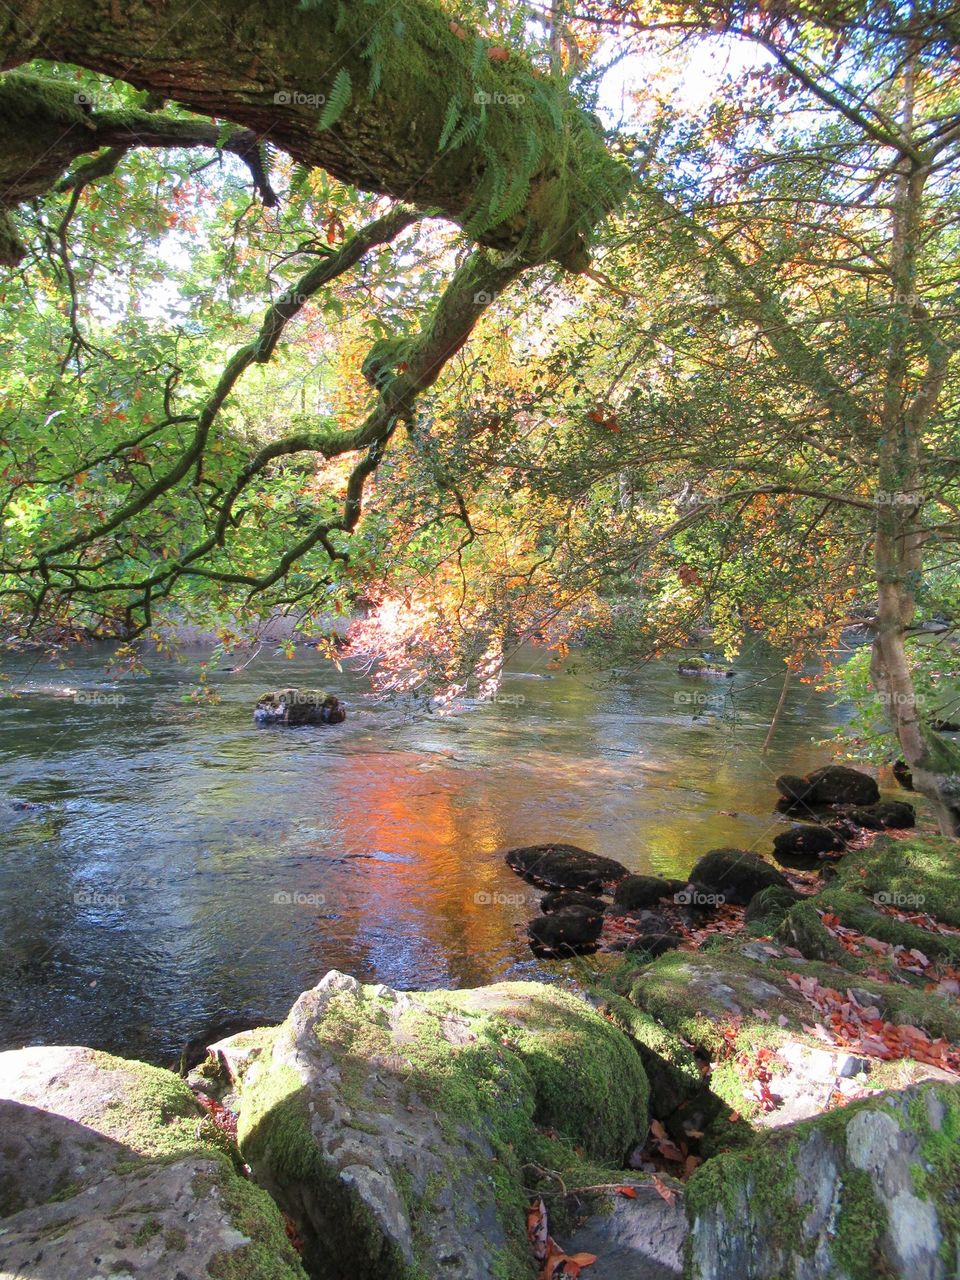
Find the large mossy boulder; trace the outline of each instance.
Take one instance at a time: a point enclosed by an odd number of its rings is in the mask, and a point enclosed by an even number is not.
[[[885,1094],[774,1132],[745,1152],[717,1156],[697,1171],[687,1186],[687,1210],[691,1228],[687,1246],[687,1280],[875,1280],[953,1280],[960,1272],[960,1216],[957,1211],[957,1188],[960,1183],[960,1085],[921,1084],[898,1094]]]
[[[569,844],[548,843],[539,845],[520,847],[508,850],[504,856],[508,866],[518,875],[536,885],[550,889],[564,889],[597,892],[618,883],[628,874],[627,868],[616,861]]]
[[[146,1280],[211,1277],[233,1280],[306,1280],[298,1257],[287,1239],[281,1214],[268,1195],[241,1176],[225,1149],[228,1144],[204,1114],[185,1082],[170,1072],[80,1047],[34,1047],[0,1054],[0,1276],[45,1277],[142,1277]]]
[[[680,1042],[712,1064],[709,1088],[741,1117],[760,1127],[773,1126],[825,1110],[839,1081],[849,1072],[851,1059],[864,1058],[871,1082],[881,1089],[937,1076],[938,1069],[906,1056],[896,1061],[867,1060],[857,1043],[836,1042],[824,1028],[825,1014],[803,991],[824,988],[851,994],[861,1007],[872,1006],[882,1022],[919,1028],[932,1040],[943,1038],[955,1044],[960,1037],[960,1009],[952,998],[911,986],[887,982],[852,973],[832,962],[831,940],[824,930],[828,945],[818,951],[816,936],[810,950],[828,959],[804,959],[777,942],[730,940],[702,952],[671,952],[619,982],[629,1002],[659,1028],[658,1043]],[[773,1073],[766,1102],[758,1095],[752,1066],[761,1050],[770,1056],[767,1066]],[[820,925],[811,901],[807,898],[793,908],[797,930]],[[647,1063],[648,1077],[656,1082],[658,1073]],[[665,1057],[672,1068],[677,1051]],[[617,1021],[627,1025],[621,1009]]]
[[[238,1037],[236,1054],[227,1040],[217,1052],[238,1083],[240,1148],[259,1178],[293,1219],[306,1240],[306,1262],[314,1277],[375,1276],[380,1279],[530,1280],[530,1252],[525,1236],[525,1208],[540,1171],[551,1170],[575,1187],[612,1180],[633,1144],[646,1135],[648,1086],[639,1055],[630,1040],[577,996],[537,983],[504,983],[474,990],[403,993],[366,985],[335,971],[300,998],[281,1027]]]
[[[710,851],[699,859],[690,874],[691,883],[706,888],[708,893],[727,903],[747,905],[760,890],[772,887],[789,888],[789,882],[782,873],[754,853],[734,848],[721,848]]]
[[[262,694],[257,700],[254,711],[254,719],[259,724],[299,727],[311,725],[325,725],[342,723],[346,717],[346,709],[343,704],[335,695],[324,690],[287,688]]]

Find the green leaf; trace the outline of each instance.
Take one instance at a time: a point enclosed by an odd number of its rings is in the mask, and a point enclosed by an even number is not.
[[[336,76],[322,112],[318,121],[318,130],[324,130],[329,129],[340,119],[350,102],[352,95],[352,83],[349,73],[342,67]]]

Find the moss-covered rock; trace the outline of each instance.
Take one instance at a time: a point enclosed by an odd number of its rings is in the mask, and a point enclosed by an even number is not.
[[[0,1267],[4,1275],[34,1275],[41,1256],[45,1274],[70,1276],[129,1275],[159,1280],[182,1274],[249,1280],[306,1280],[298,1257],[288,1241],[280,1212],[265,1192],[240,1176],[218,1130],[208,1121],[185,1083],[171,1072],[78,1047],[38,1047],[0,1054],[0,1121],[3,1131],[0,1183]]]
[[[871,1099],[777,1131],[745,1152],[720,1156],[706,1163],[687,1184],[687,1209],[691,1228],[687,1249],[687,1280],[772,1280],[773,1276],[814,1280],[874,1280],[881,1276],[915,1280],[945,1280],[957,1274],[960,1240],[956,1190],[960,1175],[960,1085],[928,1084]]]
[[[768,887],[790,887],[784,875],[758,855],[749,851],[733,848],[720,848],[709,851],[698,860],[690,873],[690,881],[729,903],[747,905],[756,894]]]
[[[629,1039],[581,999],[536,983],[505,983],[473,991],[406,993],[366,986],[335,972],[300,997],[283,1026],[265,1035],[260,1055],[251,1054],[248,1035],[239,1065],[240,1135],[242,1153],[306,1236],[308,1262],[315,1275],[375,1275],[383,1280],[454,1276],[461,1280],[529,1276],[529,1251],[524,1236],[524,1209],[529,1189],[548,1168],[572,1186],[611,1179],[630,1148],[647,1130],[647,1084],[639,1055]],[[228,1041],[219,1047],[220,1057],[232,1066]]]
[[[881,835],[869,848],[849,853],[840,865],[836,883],[842,888],[872,898],[878,906],[894,907],[906,913],[923,912],[954,928],[960,928],[960,846],[945,837],[919,836],[904,840]]]
[[[335,695],[319,689],[300,689],[288,688],[262,694],[257,700],[254,711],[254,719],[260,724],[277,724],[292,727],[342,723],[346,717],[346,708]]]
[[[789,886],[772,886],[761,891],[753,897],[745,912],[744,920],[751,933],[764,934],[772,932],[801,896]]]

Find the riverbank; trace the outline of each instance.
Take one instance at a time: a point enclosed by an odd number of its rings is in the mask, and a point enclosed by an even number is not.
[[[960,1242],[953,1196],[960,1170],[960,886],[955,843],[898,832],[845,852],[806,894],[769,885],[749,894],[739,921],[654,957],[642,951],[595,956],[576,990],[520,981],[460,991],[402,992],[333,972],[299,998],[281,1026],[247,1030],[215,1044],[188,1078],[83,1049],[32,1048],[0,1055],[0,1105],[19,1141],[6,1153],[0,1255],[5,1271],[41,1278],[64,1275],[222,1276],[246,1280],[469,1277],[503,1280],[585,1274],[593,1280],[769,1280],[773,1275],[947,1280]]]

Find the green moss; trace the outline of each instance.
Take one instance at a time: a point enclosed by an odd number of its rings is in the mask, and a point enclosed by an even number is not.
[[[912,1169],[914,1188],[917,1195],[936,1204],[943,1236],[942,1255],[948,1270],[960,1253],[960,1106],[960,1088],[935,1087],[934,1093],[943,1110],[943,1118],[939,1129],[931,1123],[927,1095],[922,1091],[909,1102],[908,1111],[912,1129],[921,1135],[920,1160]]]
[[[194,1191],[200,1199],[214,1191],[237,1229],[250,1241],[235,1250],[228,1250],[214,1256],[208,1266],[209,1274],[219,1280],[306,1280],[299,1257],[288,1239],[276,1205],[265,1191],[239,1176],[223,1160],[218,1171],[210,1175],[198,1174],[194,1183]]]
[[[886,1264],[883,1255],[883,1239],[887,1226],[887,1216],[883,1206],[878,1200],[869,1173],[859,1169],[848,1169],[844,1172],[840,1194],[839,1208],[831,1254],[850,1280],[877,1280],[894,1274]]]
[[[149,1242],[161,1229],[161,1224],[155,1219],[151,1219],[142,1224],[134,1234],[133,1240],[136,1245],[142,1246]]]
[[[773,885],[762,890],[752,898],[745,915],[745,922],[750,933],[762,935],[771,935],[776,927],[797,901],[797,894],[791,889]]]
[[[855,960],[828,931],[823,924],[814,901],[806,900],[795,904],[782,920],[775,933],[775,939],[778,943],[796,948],[805,958],[831,962],[843,968],[859,969]]]
[[[164,1242],[165,1248],[169,1251],[174,1252],[185,1251],[187,1244],[187,1237],[185,1232],[178,1228],[168,1228],[164,1234]]]
[[[829,887],[813,900],[818,909],[837,915],[843,924],[884,942],[920,950],[929,956],[946,958],[952,961],[960,961],[960,936],[943,935],[898,919],[875,909],[861,894],[847,889]],[[960,864],[956,872],[960,877]]]
[[[207,1151],[208,1143],[198,1132],[198,1123],[202,1118],[202,1113],[191,1091],[184,1081],[171,1072],[136,1061],[120,1059],[98,1051],[89,1051],[98,1069],[115,1077],[116,1087],[107,1091],[107,1100],[99,1110],[83,1120],[90,1127],[148,1157],[161,1157]]]
[[[881,835],[869,848],[848,852],[839,865],[836,887],[911,911],[922,911],[953,927],[960,928],[960,856],[957,843],[944,837],[918,836],[904,841]]]

